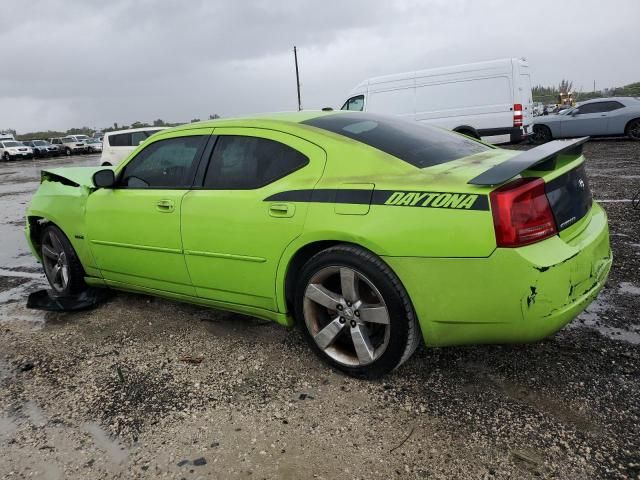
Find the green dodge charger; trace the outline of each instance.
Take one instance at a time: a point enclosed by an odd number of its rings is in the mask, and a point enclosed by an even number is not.
[[[582,146],[587,138],[552,142],[525,152],[499,149],[464,136],[396,118],[354,112],[300,112],[204,122],[161,131],[142,144],[118,168],[62,168],[43,171],[40,186],[27,211],[26,236],[56,295],[76,295],[91,286],[140,292],[261,317],[289,326],[298,324],[313,350],[327,363],[351,375],[374,379],[396,368],[409,358],[422,338],[427,346],[535,341],[556,332],[587,307],[605,283],[612,260],[605,212],[593,201],[585,173]]]

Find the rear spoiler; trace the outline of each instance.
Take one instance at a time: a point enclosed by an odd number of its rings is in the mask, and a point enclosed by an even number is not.
[[[590,137],[582,137],[577,139],[565,140],[555,140],[519,154],[491,168],[467,182],[468,184],[489,186],[501,184],[528,169],[541,170],[554,170],[557,157],[561,154],[571,154],[580,155],[582,152],[582,145],[588,141]]]

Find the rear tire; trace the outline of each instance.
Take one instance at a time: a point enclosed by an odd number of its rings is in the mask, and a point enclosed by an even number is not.
[[[50,224],[43,229],[40,239],[40,250],[42,262],[47,279],[53,290],[58,295],[68,295],[78,293],[86,289],[87,286],[84,280],[84,270],[79,260],[73,247],[64,233],[56,225]]]
[[[333,367],[349,375],[360,378],[378,378],[397,368],[413,354],[420,340],[420,330],[409,297],[397,276],[379,257],[362,248],[344,244],[329,248],[318,253],[308,260],[301,271],[295,296],[295,314],[297,322],[313,351],[324,361]]]
[[[71,156],[72,152],[70,148],[66,147],[68,148],[65,148],[65,155],[67,156]]]
[[[553,138],[551,131],[548,126],[542,125],[533,125],[533,134],[531,138],[532,143],[537,144],[541,144],[546,143],[552,140]]]
[[[480,136],[475,132],[470,130],[462,129],[464,130],[456,130],[456,132],[477,140],[481,140]]]
[[[11,160],[11,158],[9,154],[5,152],[5,154],[3,155],[3,159],[6,163],[7,162]]]
[[[640,119],[637,119],[630,121],[625,130],[626,136],[635,141],[640,141]]]

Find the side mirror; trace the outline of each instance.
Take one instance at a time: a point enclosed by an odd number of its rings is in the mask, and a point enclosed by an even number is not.
[[[93,183],[96,188],[112,188],[115,184],[115,172],[111,169],[103,169],[95,172],[92,178]]]

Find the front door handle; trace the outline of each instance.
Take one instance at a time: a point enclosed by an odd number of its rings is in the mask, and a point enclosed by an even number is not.
[[[269,215],[273,217],[280,217],[285,218],[294,216],[295,210],[295,205],[291,204],[283,203],[274,203],[269,206]]]
[[[165,200],[159,200],[156,204],[156,209],[161,212],[166,213],[170,213],[174,211],[174,202],[171,200],[163,199]]]

